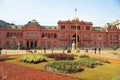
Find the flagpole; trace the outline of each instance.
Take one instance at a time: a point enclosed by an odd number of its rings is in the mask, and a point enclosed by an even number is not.
[[[76,30],[76,52],[78,52],[78,42],[77,29],[77,21],[78,21],[76,16],[77,10],[77,8],[75,8],[75,18]]]

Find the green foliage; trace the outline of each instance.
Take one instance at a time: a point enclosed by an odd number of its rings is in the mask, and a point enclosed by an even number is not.
[[[21,61],[29,63],[33,63],[36,64],[37,63],[46,61],[45,57],[41,55],[37,54],[30,54],[26,55],[22,56],[22,57]]]
[[[89,56],[85,54],[81,55],[80,54],[80,58],[89,58]]]
[[[76,62],[78,63],[78,64],[84,67],[94,68],[94,66],[95,60],[90,58],[82,58]]]
[[[49,66],[56,69],[68,72],[78,72],[83,70],[84,69],[80,67],[82,66],[78,65],[75,61],[53,61],[55,62],[48,63],[48,67]]]
[[[118,46],[112,46],[111,48],[115,51],[116,50],[120,47]]]
[[[106,60],[98,58],[92,58],[93,60],[98,61],[102,63],[111,63],[107,60]]]

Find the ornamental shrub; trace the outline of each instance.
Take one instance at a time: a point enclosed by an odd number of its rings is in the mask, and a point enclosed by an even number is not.
[[[34,63],[34,64],[42,62],[45,62],[46,60],[44,56],[37,54],[30,54],[22,56],[21,61],[29,63]]]
[[[60,53],[51,53],[53,54],[48,54],[47,57],[50,58],[54,58],[56,60],[73,60],[74,58],[74,56],[70,54]]]
[[[74,72],[78,72],[83,70],[85,69],[81,68],[81,66],[76,63],[78,62],[72,61],[53,61],[55,62],[48,63],[48,65],[46,66],[51,67],[58,70],[65,71],[69,73]]]

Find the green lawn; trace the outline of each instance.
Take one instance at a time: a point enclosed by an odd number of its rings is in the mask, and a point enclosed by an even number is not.
[[[68,74],[69,73],[65,74],[59,73],[54,73],[56,74],[60,74],[73,77],[78,78],[82,80],[120,80],[120,76],[119,78],[120,74],[120,64],[114,64],[113,63],[109,64],[99,65],[94,68],[85,68],[85,70],[81,72]],[[36,69],[45,71],[44,66],[45,68],[45,65],[49,64],[47,63],[49,62],[56,61],[53,59],[47,58],[47,60],[48,62],[44,62],[37,64],[31,64],[20,62],[21,56],[22,55],[18,55],[14,56],[10,56],[10,59],[6,60],[6,62],[7,62],[23,66],[28,67],[30,67]],[[78,59],[78,57],[75,58]]]

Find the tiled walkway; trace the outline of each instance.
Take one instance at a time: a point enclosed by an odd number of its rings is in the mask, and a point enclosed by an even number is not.
[[[60,75],[54,74],[47,72],[37,70],[30,68],[28,68],[12,64],[4,62],[0,62],[0,80],[79,80],[74,78],[73,78]]]

